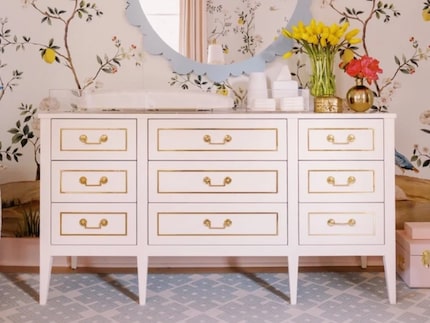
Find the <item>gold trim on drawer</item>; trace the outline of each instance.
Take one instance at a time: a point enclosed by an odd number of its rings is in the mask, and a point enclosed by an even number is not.
[[[307,128],[307,147],[308,151],[314,152],[321,151],[374,151],[376,146],[375,143],[375,129],[371,128]],[[311,131],[325,131],[329,132],[326,136],[326,141],[334,146],[331,148],[311,148]],[[356,142],[357,134],[353,131],[371,131],[371,139],[372,137],[371,147],[368,149],[358,149],[351,146]],[[344,136],[340,136],[330,132],[331,131],[352,131]]]
[[[60,236],[128,236],[128,212],[60,212]],[[63,228],[63,218],[66,216],[75,216],[78,225],[84,230],[92,230],[92,232],[84,233],[64,233],[65,231]],[[113,221],[107,220],[119,216],[124,218],[120,220],[124,224],[124,228],[115,228],[120,229],[123,233],[102,233],[103,228],[108,228]],[[88,219],[94,216],[98,216],[96,220]],[[93,222],[96,224],[88,224]]]
[[[83,193],[88,194],[128,194],[128,170],[72,170],[69,169],[65,170],[60,170],[60,194],[81,194]],[[86,176],[80,176],[77,179],[79,184],[82,186],[83,190],[81,191],[74,191],[70,190],[68,191],[64,189],[63,180],[63,173],[101,173],[104,175],[93,181],[89,181]],[[124,183],[124,190],[106,191],[86,191],[85,188],[94,188],[101,187],[105,185],[109,182],[109,173],[123,173]],[[118,184],[114,187],[117,188]]]
[[[270,170],[264,169],[262,170],[157,170],[157,193],[160,194],[279,194],[279,174],[278,170]],[[234,180],[234,173],[273,173],[275,180],[275,189],[272,191],[240,191],[236,190],[230,191],[191,191],[193,190],[185,191],[161,191],[160,186],[160,174],[163,173],[202,173],[202,183],[206,184],[207,187],[210,188],[218,189],[226,187],[227,188]],[[228,176],[224,176],[222,180],[218,183],[214,183],[211,178],[207,173],[228,173]],[[254,184],[258,186],[259,182]]]
[[[363,212],[308,212],[307,215],[308,219],[308,223],[307,234],[310,236],[374,236],[376,233],[376,225],[374,215],[373,213]],[[361,232],[357,233],[350,233],[352,232],[344,233],[334,233],[330,232],[326,233],[311,233],[311,223],[312,225],[311,216],[326,216],[331,215],[326,222],[326,227],[329,228],[344,227],[353,228],[357,225],[359,221],[356,217],[365,216],[370,216],[372,219],[372,231],[366,234]],[[343,221],[335,217],[340,215],[344,216],[348,215],[347,220]],[[366,226],[367,229],[369,226]]]
[[[190,152],[223,151],[237,151],[241,152],[246,151],[278,151],[279,147],[279,132],[278,128],[157,128],[157,151],[160,152],[175,151]],[[164,149],[160,148],[160,132],[164,131],[209,131],[223,131],[226,133],[220,136],[222,139],[218,141],[213,140],[210,134],[206,133],[202,136],[201,141],[209,146],[207,149],[201,148],[203,149]],[[227,146],[235,141],[235,136],[232,132],[236,132],[238,131],[273,131],[275,134],[275,147],[272,149],[250,149],[246,148],[242,149],[234,148],[229,149]],[[218,148],[222,146],[227,148]],[[217,150],[212,148],[217,147]]]
[[[81,151],[85,152],[92,151],[117,151],[121,152],[124,151],[128,151],[128,128],[60,128],[60,152],[75,151]],[[63,133],[66,131],[75,131],[80,132],[77,141],[89,147],[93,147],[92,149],[76,148],[69,148],[67,149],[63,147],[64,137]],[[109,137],[106,133],[110,131],[119,131],[124,132],[124,139],[123,148],[113,148],[109,149],[107,148],[103,148],[103,144],[107,143],[109,141]],[[85,132],[94,131],[101,132],[101,134],[97,136],[90,136]]]
[[[157,212],[157,236],[163,237],[172,236],[178,237],[185,236],[193,237],[202,236],[257,236],[255,237],[264,236],[279,236],[279,212]],[[245,216],[247,215],[258,215],[265,216],[270,215],[275,216],[275,232],[271,233],[225,233],[225,229],[235,229],[235,216]],[[200,216],[195,218],[196,226],[202,226],[207,228],[210,233],[206,234],[200,233],[160,233],[160,217],[163,215],[186,216]],[[222,225],[220,226],[212,225],[211,216],[222,217]],[[205,220],[200,221],[201,217]]]
[[[307,186],[308,190],[307,194],[346,194],[369,193],[375,193],[375,170],[370,169],[366,170],[361,169],[355,170],[351,169],[347,170],[319,169],[317,170],[308,170],[307,178],[308,182]],[[342,191],[338,190],[331,191],[327,190],[311,190],[311,173],[323,173],[321,172],[336,173],[346,173],[345,179],[341,181],[336,178],[336,177],[331,175],[326,177],[326,183],[331,186],[335,188],[353,188],[356,183],[357,185],[357,177],[350,173],[371,173],[372,180],[371,189],[367,190],[346,190]]]

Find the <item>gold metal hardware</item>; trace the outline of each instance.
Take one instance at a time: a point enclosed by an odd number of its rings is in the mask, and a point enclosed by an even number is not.
[[[423,264],[425,268],[430,268],[430,250],[426,250],[424,251],[423,251],[422,255],[422,259],[421,259]]]
[[[403,255],[397,255],[397,265],[400,271],[405,271],[406,267],[406,263],[405,259]]]
[[[355,141],[355,136],[353,134],[349,134],[351,135],[348,135],[346,141],[341,142],[337,142],[334,135],[328,135],[326,139],[327,139],[327,141],[333,144],[344,145],[350,144],[351,143]]]
[[[88,187],[97,187],[102,186],[102,185],[107,183],[108,182],[108,178],[104,176],[103,176],[99,179],[99,183],[93,184],[88,184],[88,180],[85,176],[81,176],[83,177],[80,177],[79,182],[83,185],[87,186]]]
[[[85,228],[86,229],[100,229],[108,225],[108,220],[106,219],[101,219],[98,226],[94,227],[87,226],[88,222],[86,219],[82,218],[81,220],[80,218],[79,224]]]
[[[232,225],[232,221],[230,219],[226,219],[223,223],[223,226],[219,227],[212,227],[211,221],[209,219],[205,219],[203,222],[204,225],[210,229],[214,230],[215,229],[226,229],[226,228],[231,226]]]
[[[224,187],[232,182],[232,179],[229,177],[225,177],[223,181],[223,184],[212,184],[211,180],[212,179],[208,177],[204,177],[203,180],[203,182],[211,187]]]
[[[355,225],[356,224],[356,220],[354,219],[350,219],[346,222],[342,223],[335,223],[337,222],[333,219],[329,219],[327,222],[327,225],[330,226],[351,226],[351,227]]]
[[[108,141],[108,136],[106,135],[101,135],[98,141],[94,142],[88,142],[88,138],[87,135],[80,135],[79,139],[82,143],[90,145],[99,145]]]
[[[217,142],[212,142],[211,136],[209,135],[205,135],[203,138],[204,142],[208,143],[212,145],[223,145],[227,143],[232,141],[232,137],[229,135],[225,135],[225,136],[222,142],[216,143]]]
[[[349,186],[355,183],[356,182],[356,178],[353,176],[349,176],[347,180],[347,183],[343,184],[336,184],[336,180],[333,176],[329,176],[327,179],[327,183],[331,185],[341,187],[345,186]]]

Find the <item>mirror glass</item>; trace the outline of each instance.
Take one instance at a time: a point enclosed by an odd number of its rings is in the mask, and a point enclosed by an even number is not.
[[[214,82],[222,82],[230,76],[236,76],[246,73],[264,71],[266,63],[281,55],[292,47],[292,41],[280,35],[281,28],[295,25],[300,19],[306,23],[310,20],[310,0],[173,0],[128,0],[127,16],[132,24],[139,27],[143,35],[143,45],[146,51],[154,55],[161,55],[171,62],[173,71],[179,74],[194,73],[200,75],[205,75]]]

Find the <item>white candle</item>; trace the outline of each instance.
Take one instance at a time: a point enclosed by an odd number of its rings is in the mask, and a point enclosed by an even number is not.
[[[209,44],[208,49],[208,64],[224,64],[224,55],[222,47],[220,44]]]

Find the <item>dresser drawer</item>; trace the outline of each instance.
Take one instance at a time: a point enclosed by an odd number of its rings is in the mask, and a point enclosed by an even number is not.
[[[129,160],[136,160],[136,120],[130,119],[52,119],[52,159],[57,160],[71,159],[74,160],[102,160],[106,159]]]
[[[148,129],[149,160],[176,159],[188,159],[209,160],[232,159],[285,160],[287,148],[286,120],[240,120],[224,119],[162,120],[150,119]]]
[[[273,162],[269,161],[257,162],[242,162],[236,161],[228,162],[214,161],[196,162],[174,161],[151,161],[149,165],[148,185],[150,202],[180,202],[191,201],[220,202],[252,202],[256,200],[263,202],[287,202],[287,187],[286,162]]]
[[[227,204],[159,204],[149,203],[149,244],[154,245],[182,244],[187,245],[226,245],[230,244],[241,245],[270,245],[287,244],[287,227],[286,204]]]
[[[383,149],[384,145],[383,128],[383,119],[333,119],[317,120],[311,119],[309,120],[299,120],[299,159],[331,159],[354,160],[377,159],[383,159]]]
[[[301,204],[299,207],[299,243],[302,245],[351,245],[356,244],[361,245],[380,244],[384,244],[384,205],[381,203],[371,203],[365,204],[347,203],[331,204],[314,203],[310,204]]]
[[[52,202],[136,202],[136,162],[132,161],[118,161],[102,162],[88,161],[78,162],[54,161],[52,164],[51,184],[52,190]]]
[[[383,202],[384,198],[384,165],[382,161],[360,161],[356,162],[348,161],[301,161],[299,165],[299,202]]]
[[[59,245],[64,244],[69,245],[136,245],[136,204],[63,204],[52,204],[51,233],[52,245]]]

